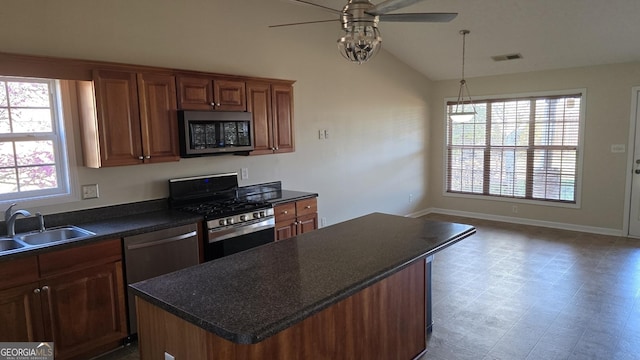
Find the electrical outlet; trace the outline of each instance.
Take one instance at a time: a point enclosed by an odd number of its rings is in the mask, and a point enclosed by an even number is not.
[[[92,199],[97,198],[99,197],[99,193],[98,184],[90,184],[88,185],[83,185],[82,188],[82,199]]]
[[[413,201],[413,195],[411,194],[409,194],[409,203],[412,203]]]
[[[321,140],[325,139],[325,131],[321,129],[321,130],[318,131],[318,136],[319,140]]]
[[[324,131],[324,137],[325,139],[329,139],[329,131],[326,129],[322,130]]]
[[[626,151],[626,147],[625,144],[612,144],[610,147],[612,153],[623,153]]]
[[[512,208],[512,212],[514,213],[518,213],[518,207],[517,205],[513,205]]]
[[[322,217],[320,220],[320,223],[321,227],[325,227],[327,223],[327,219],[326,217]]]
[[[248,168],[242,168],[241,171],[241,179],[243,180],[247,180],[249,177]]]

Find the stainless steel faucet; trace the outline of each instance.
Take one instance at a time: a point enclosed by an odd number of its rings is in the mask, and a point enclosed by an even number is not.
[[[25,217],[31,216],[31,213],[25,210],[17,210],[14,212],[12,212],[12,208],[17,204],[13,203],[5,212],[5,222],[7,230],[7,237],[11,237],[15,236],[15,222],[18,216],[21,215]]]

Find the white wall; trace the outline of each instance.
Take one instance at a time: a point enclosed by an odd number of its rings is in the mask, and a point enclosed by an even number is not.
[[[48,213],[168,197],[167,178],[249,169],[250,178],[244,184],[281,180],[286,189],[319,192],[319,213],[331,224],[374,211],[405,214],[426,208],[428,118],[431,110],[428,102],[432,82],[383,51],[370,63],[359,66],[345,62],[337,52],[335,41],[339,35],[339,23],[272,29],[266,27],[271,24],[319,19],[327,15],[314,9],[274,0],[180,0],[116,0],[106,1],[64,0],[55,1],[11,0],[2,3],[0,28],[0,49],[5,52],[108,61],[294,80],[296,152],[289,154],[248,157],[225,156],[182,160],[174,163],[96,169],[78,168],[78,184],[99,184],[101,198],[43,207],[36,210]],[[318,141],[318,129],[327,129],[331,135],[328,140]],[[409,194],[413,195],[414,202],[409,203]]]
[[[507,202],[457,198],[443,196],[444,130],[445,123],[444,110],[444,98],[457,96],[458,81],[440,81],[435,83],[432,99],[432,134],[429,150],[431,158],[429,195],[429,204],[434,208],[490,215],[523,218],[542,221],[577,225],[586,227],[621,230],[623,226],[627,157],[627,153],[610,153],[611,144],[627,144],[627,151],[633,151],[633,144],[628,144],[632,87],[640,84],[640,63],[634,63],[559,70],[467,79],[472,96],[497,95],[543,91],[587,88],[581,209],[574,209],[546,206],[518,204],[518,214],[512,212],[512,203]]]

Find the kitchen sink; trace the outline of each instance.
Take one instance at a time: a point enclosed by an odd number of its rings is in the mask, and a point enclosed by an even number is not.
[[[14,238],[28,245],[39,245],[83,238],[95,235],[95,233],[89,231],[75,226],[63,226],[61,227],[51,228],[44,231],[34,232],[16,235]]]
[[[8,251],[18,249],[24,247],[24,245],[12,239],[4,238],[0,240],[0,252]]]

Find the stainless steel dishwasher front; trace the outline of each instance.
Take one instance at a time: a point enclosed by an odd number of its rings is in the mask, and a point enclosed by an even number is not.
[[[123,238],[124,242],[124,250],[126,283],[129,284],[155,277],[195,265],[199,263],[197,224],[185,225]],[[137,333],[137,321],[134,297],[127,288],[129,331],[130,335]]]

